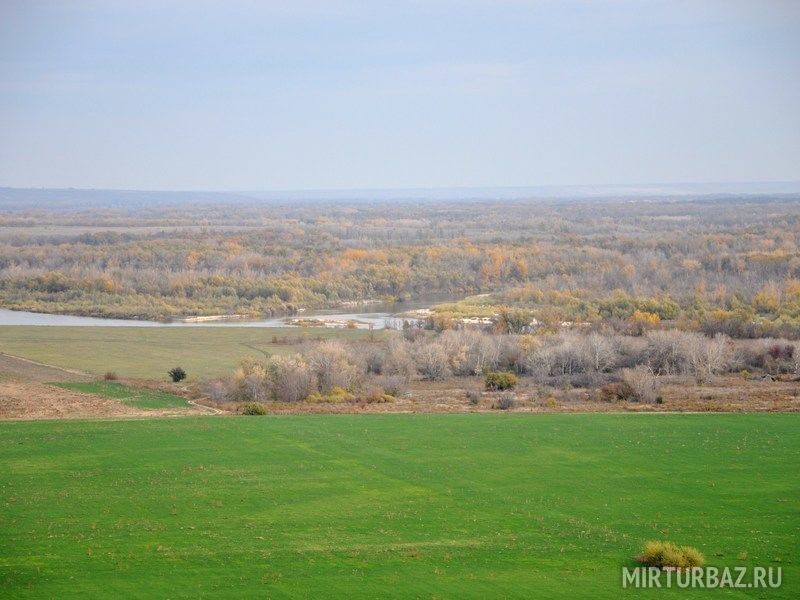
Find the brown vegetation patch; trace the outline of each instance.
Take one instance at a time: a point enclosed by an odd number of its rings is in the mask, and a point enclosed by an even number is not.
[[[6,354],[0,352],[0,378],[16,377],[24,380],[44,382],[51,381],[87,381],[91,379],[90,375],[76,370],[60,368],[27,359]]]
[[[0,419],[18,419],[22,420],[100,418],[156,416],[187,414],[188,410],[151,410],[145,411],[130,407],[117,400],[93,394],[85,394],[51,386],[39,382],[12,380],[0,381]]]
[[[144,410],[129,406],[119,400],[95,394],[87,394],[45,384],[49,381],[90,381],[92,376],[73,370],[63,369],[0,353],[0,420],[72,419],[91,418],[153,417],[198,414],[207,414],[207,410],[195,406],[185,409]],[[162,386],[155,383],[147,387],[164,391],[175,392],[175,386]]]

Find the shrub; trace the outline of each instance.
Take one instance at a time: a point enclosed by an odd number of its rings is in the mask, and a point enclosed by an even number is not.
[[[583,360],[588,367],[587,371],[598,373],[610,371],[616,366],[620,359],[619,352],[617,348],[618,344],[614,338],[594,332],[583,338],[582,343]]]
[[[628,383],[624,382],[612,382],[601,387],[600,394],[600,399],[605,402],[628,401],[635,399],[635,395],[634,391]]]
[[[502,410],[508,410],[514,407],[515,403],[514,397],[510,394],[502,394],[498,399],[494,406],[496,408]]]
[[[425,343],[417,350],[415,358],[417,369],[422,378],[428,380],[442,380],[449,374],[448,361],[448,356],[444,349],[439,344],[433,343]]]
[[[584,342],[581,335],[573,331],[562,331],[555,335],[544,338],[541,345],[534,349],[528,358],[528,370],[540,377],[563,377],[586,371],[589,363],[584,348]]]
[[[647,362],[656,374],[667,375],[687,372],[688,366],[687,350],[688,338],[692,335],[685,332],[676,330],[667,330],[661,331],[647,331],[647,347],[645,351],[647,358]]]
[[[212,380],[204,384],[203,391],[210,400],[216,403],[221,403],[229,400],[229,391],[227,382],[223,380]]]
[[[242,415],[265,415],[269,413],[266,408],[263,404],[256,402],[250,402],[245,404],[242,410]]]
[[[624,369],[622,373],[623,380],[633,392],[633,400],[650,403],[654,403],[658,394],[658,382],[651,369],[641,364],[633,369]]]
[[[467,393],[467,399],[471,405],[477,405],[480,400],[480,392],[473,390],[468,390]]]
[[[109,381],[113,381],[118,379],[118,377],[117,373],[112,371],[109,371],[104,374],[104,380]]]
[[[404,382],[408,382],[416,373],[416,367],[411,344],[400,336],[392,335],[387,342],[381,374],[401,378]]]
[[[356,399],[354,395],[341,387],[335,386],[326,394],[322,394],[318,392],[315,392],[309,395],[306,399],[307,402],[318,403],[342,403]]]
[[[531,311],[522,309],[511,309],[503,308],[496,323],[496,327],[499,332],[507,334],[517,334],[524,333],[530,330],[533,319],[533,314]]]
[[[293,356],[275,356],[270,358],[266,365],[266,372],[271,384],[272,396],[277,400],[284,402],[295,402],[305,399],[313,390],[314,375],[305,360],[299,355]]]
[[[670,542],[658,541],[648,541],[645,545],[644,550],[641,555],[637,558],[640,562],[648,566],[660,568],[682,568],[701,567],[705,562],[705,557],[696,549],[689,546],[678,546]]]
[[[406,388],[406,381],[402,376],[396,375],[391,375],[387,376],[384,376],[378,379],[376,383],[383,388],[386,393],[395,397],[402,395]]]
[[[377,403],[390,403],[395,401],[395,397],[390,394],[377,392],[370,394],[366,397],[366,401],[368,404]]]
[[[324,342],[313,344],[303,349],[303,356],[311,372],[316,380],[316,390],[325,395],[335,387],[348,389],[354,392],[359,391],[363,383],[363,366],[359,365],[351,349],[337,340],[330,340]]]
[[[518,381],[517,377],[513,373],[501,372],[491,372],[486,375],[485,380],[485,385],[487,390],[498,391],[513,389],[517,385]]]
[[[480,375],[497,369],[500,356],[500,345],[498,336],[487,335],[481,332],[472,330],[448,330],[443,333],[439,340],[448,358],[448,366],[454,375]]]
[[[185,379],[187,375],[184,369],[179,366],[168,371],[168,375],[169,375],[173,382],[177,383]]]

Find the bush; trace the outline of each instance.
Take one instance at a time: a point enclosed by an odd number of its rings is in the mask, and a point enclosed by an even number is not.
[[[433,343],[424,343],[417,351],[415,356],[416,366],[419,373],[423,379],[434,381],[444,379],[449,373],[448,360],[448,356],[444,349],[439,344]]]
[[[471,405],[477,405],[479,402],[481,397],[479,392],[474,390],[469,390],[471,391],[467,391],[467,399]]]
[[[439,340],[448,358],[448,366],[454,375],[478,375],[497,370],[500,357],[500,337],[489,335],[473,330],[448,330],[443,333]]]
[[[292,356],[275,356],[270,358],[266,365],[266,375],[270,382],[272,398],[284,402],[296,402],[304,399],[315,390],[313,385],[315,377],[309,366],[300,355]]]
[[[403,394],[406,388],[406,380],[402,377],[398,375],[389,375],[377,379],[376,383],[388,394],[397,397]]]
[[[316,403],[342,403],[354,400],[355,396],[351,393],[341,387],[335,386],[326,394],[322,394],[318,392],[315,392],[309,395],[306,399],[307,402]]]
[[[640,562],[648,566],[660,568],[676,568],[680,569],[684,568],[699,567],[705,563],[705,557],[696,549],[689,546],[678,546],[670,542],[656,541],[648,541],[645,545],[644,550],[641,555],[637,558]]]
[[[499,391],[512,389],[518,384],[518,378],[513,373],[501,372],[493,372],[487,374],[485,378],[485,385],[487,390],[495,391]]]
[[[502,394],[493,407],[502,410],[508,410],[514,407],[515,403],[514,397],[510,394]]]
[[[395,397],[390,394],[382,392],[378,390],[370,393],[366,395],[364,399],[368,404],[379,403],[391,403],[395,401]]]
[[[624,369],[622,373],[624,382],[633,392],[633,400],[648,403],[654,403],[658,395],[657,391],[659,386],[658,381],[650,368],[643,365],[639,365],[633,369]]]
[[[635,399],[635,395],[634,391],[628,383],[624,382],[612,382],[601,387],[600,394],[600,400],[606,402],[627,401],[631,401]]]
[[[113,381],[118,379],[118,377],[117,373],[112,371],[109,371],[104,374],[104,380],[109,381]]]
[[[181,381],[185,379],[187,375],[186,374],[185,370],[178,366],[168,371],[169,376],[171,377],[172,381],[176,383]]]
[[[265,415],[269,413],[266,408],[263,404],[256,402],[250,402],[245,404],[242,410],[242,415]]]
[[[316,390],[323,394],[327,394],[334,388],[342,388],[355,392],[359,391],[363,383],[363,366],[359,364],[351,348],[336,340],[330,340],[313,344],[304,348],[302,354],[316,384]]]
[[[229,387],[226,381],[217,379],[219,380],[212,380],[205,383],[203,387],[203,393],[212,401],[216,403],[221,403],[229,400]]]

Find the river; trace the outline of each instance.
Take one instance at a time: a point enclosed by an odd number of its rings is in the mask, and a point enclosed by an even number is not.
[[[349,321],[355,321],[358,328],[367,328],[371,325],[374,329],[397,328],[402,325],[402,319],[395,316],[406,311],[429,307],[433,304],[454,301],[459,298],[443,297],[422,299],[397,303],[382,303],[362,304],[344,309],[310,310],[291,316],[250,320],[229,320],[194,322],[177,321],[165,322],[130,319],[117,319],[19,311],[0,308],[0,326],[16,325],[35,326],[96,326],[129,327],[256,327],[271,328],[292,326],[295,319],[324,321],[328,327],[342,326]]]

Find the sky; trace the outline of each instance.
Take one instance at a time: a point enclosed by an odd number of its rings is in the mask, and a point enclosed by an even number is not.
[[[0,0],[0,186],[191,190],[273,190],[572,185],[800,180],[800,2],[772,0],[533,1],[475,0],[382,1],[104,0]]]

